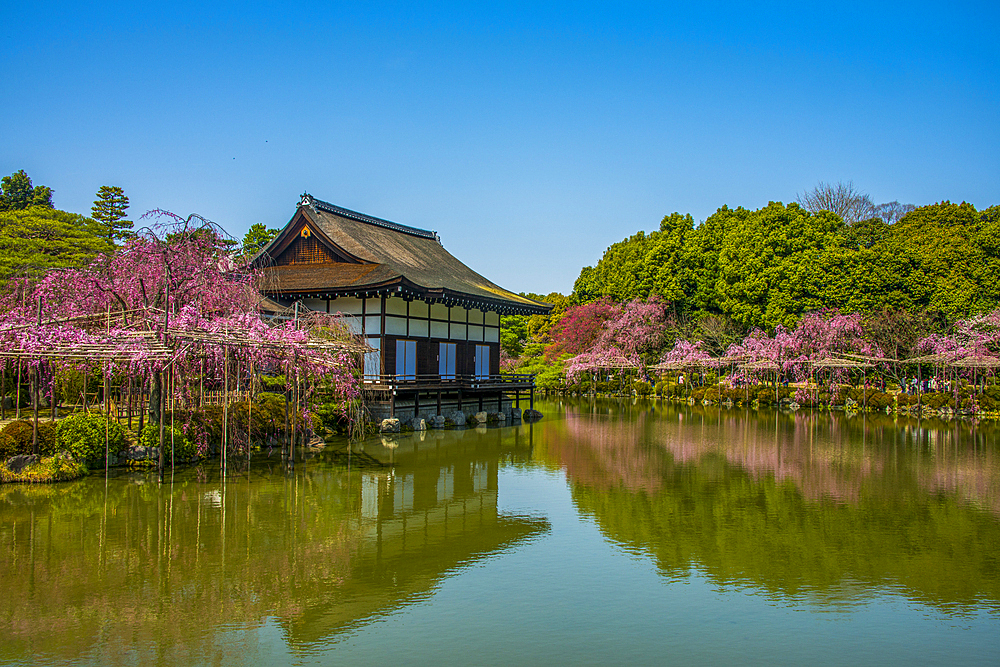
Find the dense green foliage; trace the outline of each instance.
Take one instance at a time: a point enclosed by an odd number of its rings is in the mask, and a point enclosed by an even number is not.
[[[170,460],[171,449],[173,449],[175,459],[182,461],[191,460],[197,453],[196,446],[185,435],[179,427],[172,428],[168,425],[164,425],[164,451],[166,460]],[[139,442],[140,446],[148,448],[157,448],[159,444],[159,424],[147,424],[140,433]]]
[[[688,316],[724,315],[741,327],[792,325],[802,313],[825,307],[872,315],[885,310],[928,312],[953,320],[1000,306],[1000,287],[995,279],[1000,265],[1000,217],[995,206],[980,213],[970,204],[953,204],[946,201],[912,210],[892,224],[876,217],[848,224],[830,211],[811,212],[796,204],[772,203],[758,210],[723,207],[697,227],[690,216],[675,214],[665,217],[659,230],[648,234],[641,232],[609,247],[596,266],[583,268],[574,286],[573,302],[586,303],[607,295],[619,302],[655,294],[672,301],[675,313]]]
[[[520,315],[501,315],[501,371],[506,372],[529,373],[535,374],[537,386],[547,389],[554,389],[560,386],[564,369],[563,360],[551,355],[546,359],[545,351],[551,340],[550,332],[552,327],[565,313],[571,302],[566,296],[554,292],[547,295],[530,293],[522,295],[552,305],[553,309],[550,314],[526,316]]]
[[[0,286],[11,280],[19,278],[36,279],[52,269],[84,266],[100,254],[110,250],[110,243],[93,232],[93,221],[83,216],[50,208],[36,206],[28,209],[0,212]]]
[[[0,211],[10,211],[23,210],[33,207],[53,208],[52,189],[46,186],[32,186],[32,181],[23,169],[11,175],[0,179]]]
[[[87,461],[104,461],[106,448],[113,456],[121,453],[126,447],[125,428],[114,419],[109,419],[103,415],[94,413],[77,413],[69,416],[59,422],[57,428],[57,448],[68,450],[75,458]]]

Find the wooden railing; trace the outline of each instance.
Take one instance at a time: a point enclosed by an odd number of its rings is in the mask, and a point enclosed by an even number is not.
[[[364,375],[364,388],[373,390],[422,389],[512,389],[528,389],[534,387],[535,374],[470,375],[450,374],[443,375],[435,374],[413,375],[382,375]]]

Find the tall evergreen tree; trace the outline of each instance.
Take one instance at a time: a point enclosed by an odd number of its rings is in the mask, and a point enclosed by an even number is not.
[[[32,181],[23,169],[13,174],[0,179],[0,211],[11,211],[24,210],[36,206],[50,209],[54,207],[52,201],[53,190],[46,186],[32,186]]]
[[[97,193],[97,197],[92,208],[92,216],[99,226],[99,234],[109,240],[125,240],[132,235],[133,222],[126,219],[129,200],[121,187],[113,186],[102,186]]]

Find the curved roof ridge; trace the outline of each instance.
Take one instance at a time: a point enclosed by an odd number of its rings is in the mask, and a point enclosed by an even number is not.
[[[440,244],[440,239],[436,232],[408,226],[347,209],[315,198],[305,192],[299,205],[309,205],[316,209],[351,219],[419,237],[437,240]]]

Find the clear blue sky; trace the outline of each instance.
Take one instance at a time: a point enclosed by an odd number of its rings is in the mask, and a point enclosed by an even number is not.
[[[702,220],[724,204],[757,208],[771,200],[788,202],[820,181],[852,180],[878,203],[893,200],[917,204],[966,200],[981,208],[1000,203],[999,3],[868,3],[706,4],[474,3],[141,3],[22,2],[6,4],[0,29],[0,173],[25,169],[36,183],[54,187],[56,207],[87,214],[100,185],[120,185],[131,198],[133,218],[154,207],[206,216],[239,238],[253,222],[279,227],[289,220],[302,191],[345,207],[441,233],[445,248],[494,281],[515,291],[569,291],[582,266],[595,263],[606,247],[678,210]]]

